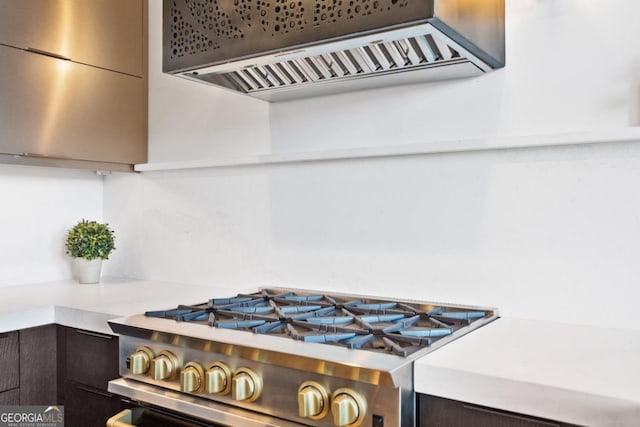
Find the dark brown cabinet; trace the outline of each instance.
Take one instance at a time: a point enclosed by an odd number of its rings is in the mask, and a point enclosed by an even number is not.
[[[6,333],[0,333],[0,405],[51,405],[59,402],[58,363],[59,352],[57,350],[58,331],[57,326],[53,324]]]
[[[0,405],[17,405],[20,403],[19,388],[19,336],[18,332],[11,332],[7,333],[0,333]]]
[[[107,419],[118,413],[121,409],[121,402],[120,398],[107,392],[72,381],[67,381],[65,404],[65,427],[105,427]]]
[[[14,389],[0,393],[0,406],[11,405],[19,405],[20,403],[19,389]]]
[[[0,405],[65,405],[65,427],[104,427],[106,420],[121,409],[120,397],[111,394],[107,391],[108,381],[118,377],[118,338],[114,336],[52,324],[8,333],[0,333]]]
[[[120,398],[107,391],[108,381],[119,377],[118,368],[118,337],[72,328],[63,328],[65,336],[64,343],[65,360],[63,369],[65,377],[64,397],[65,413],[65,427],[103,427],[107,419],[119,411],[121,405]]]
[[[66,380],[74,381],[101,390],[106,390],[108,381],[119,377],[118,366],[118,337],[89,331],[70,328],[65,328],[66,338]]]
[[[50,405],[58,403],[58,375],[57,370],[59,354],[57,350],[57,336],[58,330],[56,325],[52,324],[33,328],[24,329],[19,332],[20,352],[20,405]]]
[[[570,424],[543,419],[521,414],[494,409],[428,395],[418,395],[418,426],[423,427],[573,427],[577,427]]]
[[[4,393],[13,390],[18,389],[19,385],[19,336],[18,332],[10,332],[8,333],[0,333],[0,393]],[[3,397],[0,397],[0,400],[9,399],[9,393]]]

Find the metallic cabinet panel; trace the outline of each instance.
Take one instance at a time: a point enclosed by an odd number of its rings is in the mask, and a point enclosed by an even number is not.
[[[90,66],[23,51],[15,48],[0,46],[0,95],[3,100],[0,104],[0,152],[15,154],[29,153],[33,155],[119,163],[141,163],[146,161],[147,116],[146,79],[108,71]]]
[[[146,68],[144,39],[142,33],[144,26],[142,21],[145,17],[143,0],[0,0],[0,43],[23,48],[32,48],[56,54],[79,62],[138,76],[143,76]]]

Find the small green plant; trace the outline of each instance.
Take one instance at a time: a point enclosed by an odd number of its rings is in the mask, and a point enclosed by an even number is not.
[[[114,242],[115,238],[114,231],[109,228],[107,224],[103,224],[83,219],[68,232],[66,243],[67,253],[73,257],[89,260],[100,258],[104,260],[108,259],[109,254],[115,249]]]

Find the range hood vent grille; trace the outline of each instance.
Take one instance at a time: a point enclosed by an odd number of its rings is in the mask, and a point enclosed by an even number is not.
[[[308,0],[293,2],[278,0],[252,2],[244,0],[165,0],[164,57],[164,71],[187,78],[223,87],[268,100],[290,99],[375,86],[369,82],[362,84],[364,77],[376,77],[420,70],[421,81],[478,75],[501,66],[500,60],[493,59],[434,15],[437,8],[433,1],[370,0]],[[503,3],[503,0],[484,0],[475,4]],[[448,0],[448,5],[462,3],[470,3],[465,0]],[[426,70],[436,68],[436,72],[426,74]],[[407,78],[406,83],[413,83],[416,78]],[[343,82],[336,85],[324,85],[330,82]],[[448,66],[452,72],[445,72],[443,66]],[[402,80],[396,75],[395,82]]]
[[[355,78],[441,65],[451,61],[458,61],[462,58],[457,51],[440,39],[430,34],[414,37],[368,45],[355,48],[262,65],[249,66],[239,70],[212,75],[197,72],[185,73],[183,77],[207,81],[213,77],[213,83],[225,76],[237,90],[247,93],[307,84],[324,81]]]

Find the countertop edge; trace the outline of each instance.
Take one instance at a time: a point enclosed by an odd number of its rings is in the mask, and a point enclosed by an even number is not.
[[[56,323],[61,325],[100,333],[113,334],[107,322],[108,320],[142,313],[146,310],[165,309],[175,304],[174,297],[178,291],[189,302],[202,302],[215,295],[228,296],[229,289],[216,286],[203,286],[190,284],[122,278],[104,277],[99,284],[80,285],[76,280],[65,280],[0,287],[0,332],[7,332]]]
[[[640,331],[597,327],[503,317],[417,360],[414,366],[415,392],[481,406],[577,425],[593,427],[627,427],[637,424],[640,419],[640,366],[637,362],[640,351]]]
[[[108,320],[122,317],[121,315],[101,313],[93,311],[61,306],[49,305],[31,308],[26,310],[22,310],[18,313],[14,312],[4,312],[0,313],[0,333],[8,332],[37,327],[52,324],[58,324],[64,326],[105,334],[116,335],[111,329],[108,324]]]
[[[598,395],[577,390],[565,389],[511,379],[479,374],[467,371],[430,366],[426,364],[415,364],[414,381],[417,393],[426,394],[467,403],[576,425],[600,427],[627,427],[633,425],[640,419],[640,403],[632,401]]]
[[[18,311],[6,311],[0,312],[0,333],[8,332],[56,323],[55,318],[56,307],[53,305],[47,305],[45,306],[40,306],[27,309],[22,309]]]

